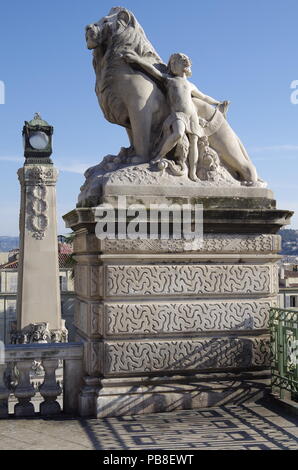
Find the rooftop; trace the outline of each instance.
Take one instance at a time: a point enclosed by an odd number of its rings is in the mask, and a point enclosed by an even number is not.
[[[72,258],[73,248],[72,244],[63,242],[58,242],[58,248],[59,268],[63,269],[72,268],[73,264]],[[0,264],[0,269],[9,269],[18,270],[18,263],[19,249],[14,249],[16,250],[11,250],[10,254],[9,261],[1,265]]]
[[[287,278],[298,278],[298,273],[297,271],[293,271],[285,270],[284,275]]]

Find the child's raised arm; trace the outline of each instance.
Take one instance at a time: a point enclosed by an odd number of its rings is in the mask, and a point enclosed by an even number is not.
[[[200,91],[198,90],[196,86],[192,84],[192,90],[191,92],[192,96],[200,99],[203,101],[204,101],[211,105],[218,105],[222,103],[217,100],[216,100],[209,96],[204,94]]]
[[[129,63],[135,63],[139,65],[142,68],[157,79],[161,81],[167,77],[157,69],[154,66],[147,62],[137,54],[134,52],[128,52],[123,55],[124,60]]]

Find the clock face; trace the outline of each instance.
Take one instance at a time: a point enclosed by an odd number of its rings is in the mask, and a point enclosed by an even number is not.
[[[49,137],[43,132],[39,131],[31,134],[29,138],[30,145],[35,149],[38,150],[42,150],[46,148],[49,142]]]

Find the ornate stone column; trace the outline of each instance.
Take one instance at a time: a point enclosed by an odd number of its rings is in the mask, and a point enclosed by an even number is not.
[[[57,232],[56,197],[56,185],[58,173],[48,156],[51,151],[51,147],[46,153],[44,148],[40,149],[37,138],[46,139],[46,129],[52,129],[37,115],[33,121],[26,123],[25,130],[29,128],[28,141],[25,145],[26,161],[22,169],[17,170],[21,188],[20,229],[20,251],[18,275],[17,320],[17,333],[12,336],[12,342],[58,342],[67,340],[67,331],[61,318]],[[33,147],[33,143],[37,148]]]

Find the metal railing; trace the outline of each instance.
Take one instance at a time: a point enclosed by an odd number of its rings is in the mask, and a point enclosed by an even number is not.
[[[298,393],[298,310],[288,309],[270,308],[270,321],[271,347],[272,358],[271,367],[271,381],[272,393],[278,394],[280,398],[288,398],[297,401]]]
[[[40,416],[58,415],[61,411],[61,407],[58,398],[63,392],[63,412],[74,415],[78,414],[78,401],[82,378],[83,345],[79,343],[54,343],[52,344],[38,344],[10,345],[5,347],[3,357],[0,363],[0,418],[5,418],[9,416],[9,401],[13,400],[18,402],[14,405],[13,415],[17,417],[27,417],[36,415],[36,407],[33,402],[35,395],[40,394],[42,401],[39,406]],[[32,374],[32,366],[34,362],[40,364],[43,374],[36,387]],[[57,379],[56,374],[62,362],[63,366],[60,383]],[[60,384],[63,383],[63,391]]]

